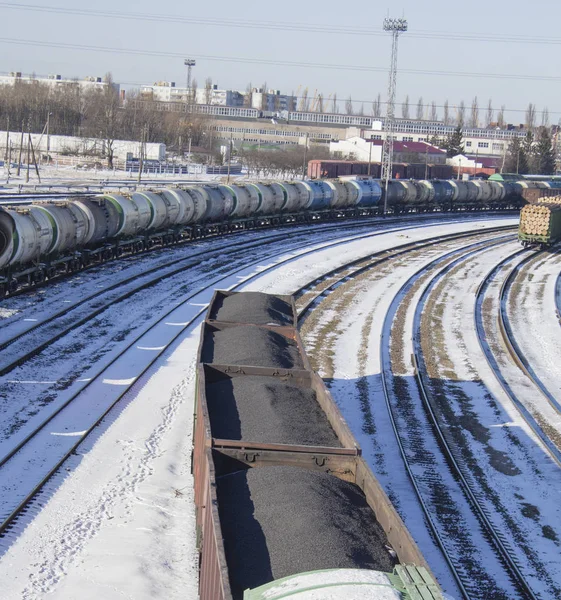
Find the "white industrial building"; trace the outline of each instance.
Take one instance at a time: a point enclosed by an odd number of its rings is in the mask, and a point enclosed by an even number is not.
[[[77,86],[82,89],[86,90],[93,89],[103,89],[107,84],[102,77],[87,77],[82,80],[77,78],[73,79],[64,78],[59,74],[50,75],[46,77],[37,77],[33,75],[24,76],[21,72],[11,72],[9,75],[0,75],[0,85],[17,85],[18,83],[31,84],[36,83],[46,85],[52,87]],[[120,84],[112,83],[112,87],[118,92],[120,92]]]
[[[244,105],[244,98],[242,93],[232,90],[227,90],[219,89],[217,85],[212,85],[212,88],[197,88],[195,92],[195,103],[213,106],[225,106],[240,107]],[[160,81],[152,85],[142,85],[141,90],[142,96],[160,102],[180,102],[185,103],[191,98],[188,87],[177,87],[175,82]]]
[[[465,150],[467,154],[478,154],[482,156],[490,156],[499,157],[505,154],[512,139],[516,137],[525,138],[527,131],[519,129],[480,128],[464,128],[462,131]],[[446,125],[440,122],[405,120],[401,119],[396,122],[394,133],[395,140],[402,142],[428,142],[435,137],[442,140],[454,133],[456,126]],[[348,131],[348,138],[359,137],[366,139],[384,140],[386,136],[383,130],[383,121],[372,121],[372,127],[368,129],[350,127]]]
[[[57,155],[78,155],[90,157],[100,157],[106,154],[106,141],[102,139],[39,134],[31,134],[31,140],[37,161],[41,156],[46,155],[53,157]],[[113,144],[114,158],[125,161],[132,158],[139,158],[141,142],[122,140],[115,140]],[[17,160],[22,137],[21,132],[10,132],[8,136],[6,131],[0,131],[0,152],[3,157],[7,140],[12,148],[12,162]],[[155,160],[164,160],[166,156],[166,145],[157,143],[145,143],[145,158]],[[25,133],[23,143],[23,156],[25,157],[27,150],[27,143],[28,137]]]
[[[378,163],[382,161],[383,141],[378,139],[367,140],[358,136],[356,136],[345,140],[330,142],[330,152],[336,153],[344,159],[351,158],[358,161]],[[394,153],[393,158],[396,163],[446,164],[446,152],[426,142],[410,142],[396,141],[394,144]]]

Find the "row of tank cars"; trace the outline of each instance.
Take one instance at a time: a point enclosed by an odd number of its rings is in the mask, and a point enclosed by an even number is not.
[[[522,186],[541,185],[537,183],[435,180],[431,181],[401,180],[390,181],[386,191],[379,180],[368,178],[342,178],[337,180],[321,180],[189,186],[121,194],[86,196],[66,201],[37,202],[0,209],[0,297],[43,282],[49,279],[118,257],[180,242],[245,229],[341,218],[382,214],[385,205],[389,213],[518,208],[522,202]]]

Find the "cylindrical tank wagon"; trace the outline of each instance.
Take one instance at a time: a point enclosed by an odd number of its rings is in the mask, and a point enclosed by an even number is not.
[[[354,176],[333,180],[316,180],[220,184],[208,184],[87,197],[61,202],[34,204],[21,208],[1,209],[0,215],[0,294],[19,285],[18,279],[24,272],[30,284],[37,282],[28,275],[35,269],[41,272],[47,264],[47,277],[61,271],[65,272],[127,253],[133,253],[157,245],[167,245],[179,240],[219,234],[244,228],[354,216],[379,214],[384,205],[391,213],[482,209],[515,207],[520,204],[522,194],[539,185],[549,192],[545,182],[522,182],[415,180],[396,179],[389,182],[387,192],[378,181],[369,177]]]

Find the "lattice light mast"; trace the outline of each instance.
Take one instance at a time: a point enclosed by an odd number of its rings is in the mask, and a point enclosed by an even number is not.
[[[191,88],[192,68],[197,65],[194,59],[184,59],[184,65],[187,66],[187,102],[192,101],[191,96]]]
[[[408,22],[404,19],[385,18],[383,26],[384,30],[392,34],[392,46],[387,99],[387,109],[384,129],[386,133],[383,147],[382,164],[382,178],[385,187],[384,208],[384,215],[387,211],[387,200],[388,182],[392,177],[393,155],[393,134],[395,127],[395,103],[397,75],[398,39],[400,34],[408,31]]]

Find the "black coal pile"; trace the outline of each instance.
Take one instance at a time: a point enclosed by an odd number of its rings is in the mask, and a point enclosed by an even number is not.
[[[253,588],[279,578],[302,572],[336,568],[360,568],[392,572],[395,563],[385,547],[387,539],[360,489],[355,485],[326,474],[290,467],[252,468],[217,479],[220,517],[231,586],[235,598],[242,598],[243,590]]]
[[[283,368],[287,369],[304,367],[296,342],[276,332],[251,325],[241,325],[214,332],[208,336],[203,349],[203,362],[229,365],[251,365],[255,366]]]
[[[210,316],[211,319],[222,321],[263,325],[271,324],[292,326],[294,317],[291,304],[278,297],[259,292],[245,292],[218,298]]]
[[[216,382],[207,386],[206,391],[212,434],[214,438],[271,443],[337,447],[341,446],[326,416],[317,401],[315,392],[308,388],[280,381],[272,377],[244,376]]]

